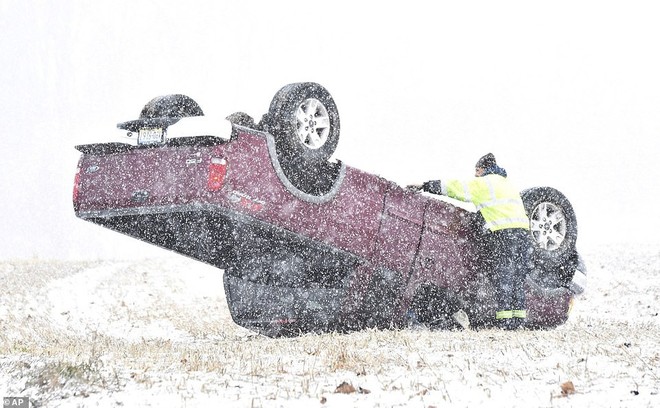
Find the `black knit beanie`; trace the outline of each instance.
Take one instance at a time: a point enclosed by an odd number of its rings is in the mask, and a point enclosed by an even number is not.
[[[497,165],[495,157],[492,153],[488,153],[482,157],[478,160],[475,166],[475,168],[481,168],[486,169]]]

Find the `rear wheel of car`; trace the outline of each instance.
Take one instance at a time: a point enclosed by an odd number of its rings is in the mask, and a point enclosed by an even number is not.
[[[341,164],[329,161],[337,146],[340,131],[338,110],[334,101],[329,92],[320,84],[309,82],[288,84],[279,90],[273,98],[268,112],[263,118],[258,127],[273,135],[277,157],[286,178],[295,188],[310,195],[321,196],[331,191],[340,174]]]
[[[543,270],[550,271],[560,269],[568,263],[575,252],[575,245],[577,237],[577,223],[575,213],[572,206],[566,197],[556,189],[548,187],[535,187],[522,192],[521,196],[528,216],[530,220],[530,233],[534,243],[534,252],[533,259],[536,265],[540,265]]]
[[[283,156],[290,160],[299,159],[310,162],[323,162],[328,160],[335,150],[339,139],[340,128],[338,111],[335,103],[329,92],[322,86],[316,83],[307,82],[286,85],[278,91],[272,100],[264,125],[265,130],[274,136],[278,155]]]

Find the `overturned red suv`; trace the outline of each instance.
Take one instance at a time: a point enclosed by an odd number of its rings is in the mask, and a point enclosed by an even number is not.
[[[463,328],[467,317],[471,328],[486,328],[494,325],[495,307],[492,266],[480,235],[485,234],[481,215],[429,195],[409,191],[394,183],[332,159],[340,134],[338,110],[329,92],[317,83],[296,83],[285,86],[273,97],[269,110],[258,123],[242,112],[228,116],[226,133],[221,126],[201,131],[193,126],[206,116],[196,102],[183,94],[156,97],[145,105],[138,119],[118,124],[134,141],[82,145],[75,147],[82,153],[75,176],[73,204],[77,217],[223,269],[229,311],[237,324],[268,336],[295,335],[308,332],[359,330],[365,328],[402,328],[413,323],[435,328]],[[527,279],[528,328],[551,328],[566,322],[574,297],[583,291],[587,272],[576,249],[577,219],[569,201],[558,191],[549,187],[536,187],[521,192],[531,222],[529,239],[534,243],[534,267]]]

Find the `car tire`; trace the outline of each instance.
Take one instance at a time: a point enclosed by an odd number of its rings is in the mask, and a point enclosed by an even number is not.
[[[311,82],[302,82],[287,85],[281,88],[272,99],[268,113],[264,118],[262,125],[263,129],[272,134],[275,139],[276,149],[279,157],[289,161],[302,160],[306,162],[318,163],[327,161],[336,149],[340,132],[339,114],[335,103],[329,92],[321,85]]]
[[[536,187],[522,191],[521,195],[527,214],[530,220],[530,234],[532,238],[534,251],[532,259],[537,266],[546,271],[558,270],[568,264],[575,251],[575,246],[577,238],[577,223],[575,213],[568,199],[559,191],[550,187]]]

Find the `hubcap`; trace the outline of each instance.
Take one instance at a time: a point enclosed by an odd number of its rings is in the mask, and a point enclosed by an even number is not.
[[[314,150],[322,147],[327,141],[330,130],[330,119],[326,108],[321,102],[313,98],[308,98],[300,105],[296,111],[297,129],[296,133],[301,143],[306,147]]]
[[[533,237],[537,243],[542,249],[551,251],[558,249],[566,238],[567,222],[565,215],[560,207],[550,202],[542,202],[532,212],[530,219],[530,229]]]

